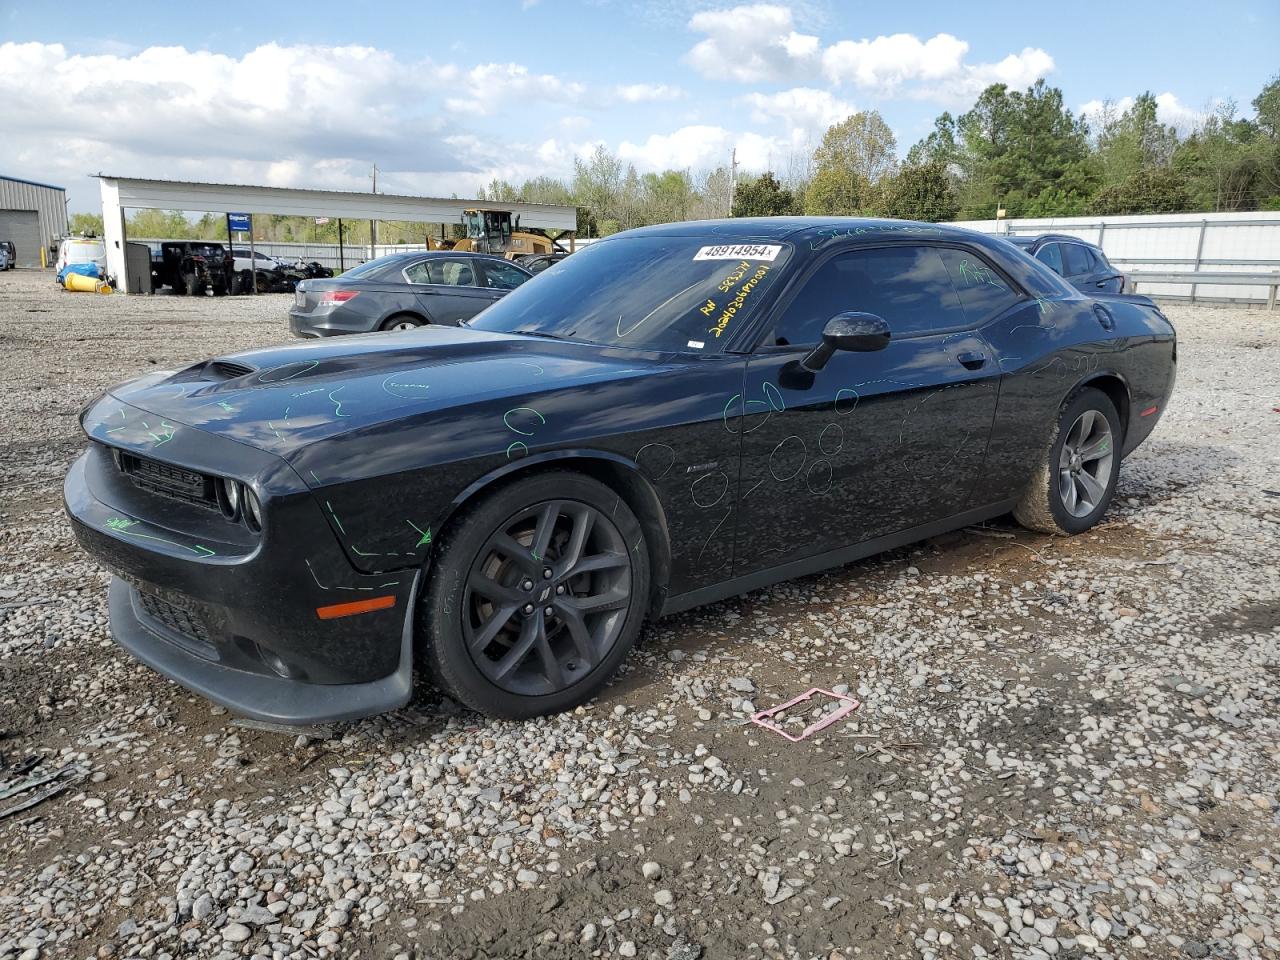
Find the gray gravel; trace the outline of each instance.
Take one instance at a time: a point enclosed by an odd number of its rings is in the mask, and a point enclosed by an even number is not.
[[[1180,334],[1179,392],[1154,438],[1124,465],[1117,504],[1104,525],[1078,539],[1050,539],[1000,522],[662,621],[648,629],[630,668],[597,702],[563,716],[519,724],[487,722],[433,696],[394,716],[332,729],[282,733],[243,723],[128,660],[108,639],[103,575],[77,551],[59,507],[59,479],[79,447],[74,414],[103,387],[136,371],[285,339],[285,298],[133,298],[59,294],[46,274],[0,274],[3,440],[0,450],[0,785],[24,759],[42,771],[78,763],[86,776],[43,803],[0,820],[0,957],[588,957],[965,957],[1263,958],[1280,955],[1280,394],[1280,320],[1266,312],[1170,306]],[[746,723],[747,714],[816,685],[862,700],[855,715],[798,745]],[[794,724],[810,724],[825,707],[813,703]]]

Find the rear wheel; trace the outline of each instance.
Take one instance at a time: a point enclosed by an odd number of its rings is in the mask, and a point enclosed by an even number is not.
[[[419,317],[409,314],[399,314],[389,318],[383,322],[381,329],[384,331],[402,331],[415,329],[423,325],[423,321]]]
[[[605,484],[578,474],[558,471],[516,480],[467,510],[440,542],[418,617],[419,637],[426,667],[443,690],[467,706],[489,716],[516,719],[561,711],[587,700],[609,680],[636,641],[644,616],[649,587],[649,563],[642,528],[627,504]]]
[[[1119,471],[1122,428],[1114,405],[1103,391],[1086,387],[1074,394],[1064,406],[1055,434],[1047,453],[1014,511],[1015,516],[1022,525],[1041,532],[1071,534],[1083,532],[1100,521],[1112,499]]]

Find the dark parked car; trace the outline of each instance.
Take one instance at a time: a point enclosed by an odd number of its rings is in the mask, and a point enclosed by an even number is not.
[[[109,610],[117,642],[159,671],[242,714],[284,723],[314,723],[377,713],[408,702],[416,670],[468,705],[491,716],[524,717],[569,708],[597,692],[625,658],[644,620],[841,564],[1010,512],[1032,529],[1070,534],[1090,529],[1108,509],[1122,459],[1151,433],[1174,388],[1175,330],[1148,298],[1112,294],[1087,297],[1001,240],[950,227],[889,221],[784,218],[697,222],[639,229],[594,244],[461,327],[432,326],[408,333],[267,348],[146,375],[111,389],[81,414],[89,445],[65,478],[65,504],[80,543],[113,572]]]
[[[536,274],[546,270],[551,266],[562,261],[571,254],[565,253],[554,253],[550,254],[536,254],[523,256],[516,259],[517,263],[532,274]]]
[[[431,323],[452,326],[469,319],[532,277],[521,267],[498,257],[468,253],[438,251],[394,254],[366,262],[333,279],[307,279],[297,283],[294,306],[288,311],[292,333],[306,338],[386,330],[407,330]]]
[[[1007,237],[1008,240],[1048,266],[1083,292],[1090,294],[1097,292],[1122,293],[1125,287],[1125,276],[1109,262],[1100,248],[1077,238],[1063,235],[1047,234],[1033,237]]]

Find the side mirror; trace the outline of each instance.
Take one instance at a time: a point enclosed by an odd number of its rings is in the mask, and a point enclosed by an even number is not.
[[[836,351],[869,352],[881,350],[888,346],[891,338],[891,332],[885,320],[874,314],[858,312],[838,314],[826,323],[823,331],[822,340],[799,364],[806,370],[815,372],[822,369]]]

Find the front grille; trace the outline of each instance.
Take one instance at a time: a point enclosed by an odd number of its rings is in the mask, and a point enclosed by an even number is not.
[[[190,610],[139,589],[136,593],[139,607],[145,615],[167,629],[193,641],[200,645],[199,653],[207,658],[216,658],[216,651],[213,645],[207,625],[199,615]]]
[[[203,474],[147,458],[122,450],[115,450],[115,458],[120,470],[138,486],[163,496],[216,509],[218,506],[213,478]]]

